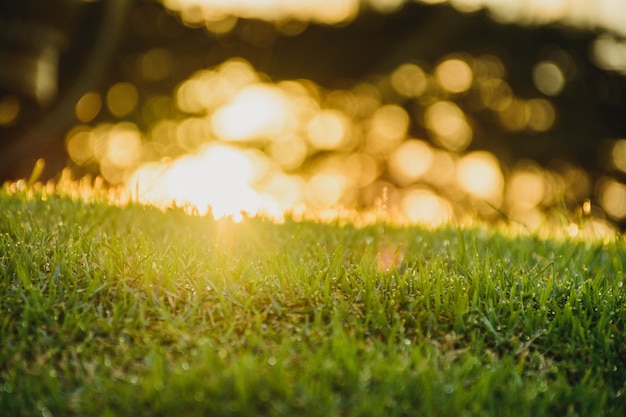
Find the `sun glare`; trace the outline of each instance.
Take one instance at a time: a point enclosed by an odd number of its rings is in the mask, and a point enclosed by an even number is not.
[[[267,162],[260,154],[222,145],[211,145],[198,154],[184,156],[170,163],[159,163],[147,164],[138,169],[128,183],[129,190],[134,193],[137,200],[163,207],[174,205],[190,208],[204,215],[210,211],[215,218],[232,216],[237,220],[243,214],[256,215],[261,208],[262,196],[253,189],[252,184],[263,175]]]

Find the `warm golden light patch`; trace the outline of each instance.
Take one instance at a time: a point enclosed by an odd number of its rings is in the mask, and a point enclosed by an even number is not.
[[[366,140],[366,146],[369,152],[373,154],[386,154],[390,152],[401,143],[405,136],[409,125],[409,118],[407,113],[402,107],[395,105],[385,105],[376,110],[369,122],[368,130]]]
[[[260,83],[259,76],[247,61],[240,59],[230,59],[214,69],[198,71],[178,86],[176,90],[176,104],[181,111],[188,113],[206,113],[226,104],[238,93],[248,86]]]
[[[391,79],[390,79],[392,86],[396,92],[405,97],[414,98],[418,97],[424,93],[428,85],[428,80],[423,70],[416,64],[407,63],[400,66],[391,74]]]
[[[515,132],[524,130],[528,125],[530,118],[530,113],[531,109],[526,105],[526,102],[520,99],[512,99],[507,107],[498,112],[498,117],[502,126],[507,130]]]
[[[79,122],[84,123],[88,123],[92,121],[99,113],[101,109],[102,105],[102,100],[99,94],[95,92],[88,92],[82,96],[76,104],[75,109],[75,115]]]
[[[316,174],[307,182],[305,190],[305,197],[308,203],[315,209],[321,209],[332,208],[338,204],[344,192],[346,183],[345,177],[338,173],[328,172],[321,172]]]
[[[510,106],[513,99],[513,93],[511,88],[508,83],[500,79],[495,78],[493,79],[489,79],[481,82],[479,90],[482,103],[488,108],[495,111],[504,111]]]
[[[210,210],[215,218],[239,215],[243,212],[252,215],[257,214],[262,205],[262,197],[251,186],[265,174],[268,160],[261,153],[248,150],[242,150],[223,145],[210,145],[200,152],[182,157],[170,163],[158,163],[146,164],[137,169],[127,183],[127,187],[135,196],[138,201],[165,207],[173,204],[191,207],[203,214]]]
[[[81,166],[85,166],[89,164],[98,164],[103,178],[112,184],[119,184],[124,182],[139,162],[143,151],[143,137],[135,124],[126,122],[116,124],[100,124],[93,128],[83,125],[79,125],[68,132],[65,139],[67,152],[72,161]]]
[[[464,156],[458,161],[456,175],[458,184],[467,192],[476,197],[486,200],[492,204],[499,205],[501,200],[504,181],[497,158],[492,153],[484,151],[475,151]]]
[[[325,23],[332,24],[349,21],[355,18],[359,9],[358,0],[322,0],[320,1],[308,3],[309,8],[308,12],[310,13],[314,20]]]
[[[352,170],[349,174],[353,181],[355,186],[360,187],[365,187],[373,183],[380,174],[380,169],[378,161],[369,154],[360,152],[351,154],[345,161],[345,166]]]
[[[431,166],[433,159],[433,152],[430,146],[425,141],[419,140],[407,140],[400,145],[389,157],[388,165],[391,176],[401,185],[409,184],[417,180],[428,171]]]
[[[8,126],[16,122],[20,113],[21,109],[21,104],[19,100],[16,96],[12,95],[7,95],[0,98],[0,126]]]
[[[210,120],[206,118],[196,117],[189,117],[176,124],[175,129],[175,142],[179,147],[188,152],[194,152],[204,144],[211,140],[214,136],[212,132]]]
[[[196,26],[205,20],[214,20],[218,17],[231,15],[280,22],[291,19],[319,22],[329,24],[335,24],[348,21],[355,17],[359,9],[359,0],[321,0],[315,1],[267,0],[161,0],[167,8],[180,12],[184,22],[191,26]]]
[[[346,142],[348,131],[350,126],[350,122],[344,114],[335,110],[321,110],[318,114],[313,117],[308,124],[307,128],[308,138],[312,146],[321,150],[331,150],[339,148]]]
[[[400,204],[400,209],[403,217],[410,223],[415,223],[424,224],[432,226],[437,226],[450,221],[453,215],[452,208],[448,202],[430,191],[423,189],[411,189],[403,194]]]
[[[113,166],[120,168],[126,168],[133,165],[140,157],[142,141],[141,136],[136,126],[130,123],[122,123],[111,129],[107,142],[106,158]]]
[[[529,210],[539,205],[544,197],[545,191],[544,175],[541,170],[536,164],[530,163],[522,163],[516,166],[508,180],[506,196],[508,206],[516,209]]]
[[[432,149],[432,160],[428,169],[424,174],[424,179],[430,184],[441,187],[447,187],[455,182],[456,164],[456,158],[449,152],[436,149]]]
[[[178,125],[174,120],[168,119],[163,119],[153,124],[148,135],[150,139],[149,144],[158,155],[167,155],[169,150],[172,149],[177,141],[177,131]]]
[[[264,206],[259,210],[275,219],[282,219],[285,214],[297,210],[304,205],[304,197],[306,182],[299,176],[280,173],[274,173],[268,180],[264,181],[262,189],[265,196]]]
[[[447,0],[419,0],[422,2],[428,4],[438,4],[443,3],[449,1]]]
[[[228,141],[246,141],[262,137],[271,137],[279,134],[290,116],[289,103],[283,93],[278,88],[268,85],[256,84],[247,87],[234,96],[231,102],[227,105],[218,109],[211,117],[211,124],[214,132],[222,139]]]
[[[183,24],[194,27],[204,27],[216,33],[226,33],[233,29],[238,17],[267,20],[274,23],[280,28],[286,26],[285,22],[291,21],[306,22],[312,21],[327,24],[340,24],[352,21],[363,7],[371,7],[382,12],[391,12],[399,9],[407,0],[320,0],[316,1],[276,0],[160,0],[165,7],[180,14]],[[592,2],[565,0],[413,0],[430,5],[445,3],[449,3],[459,11],[469,13],[485,8],[495,20],[509,23],[514,22],[525,24],[544,24],[554,22],[559,22],[582,28],[595,28],[608,29],[608,33],[626,34],[623,23],[626,19],[626,5],[620,0],[596,0]],[[295,29],[287,25],[286,33],[296,32],[302,25],[294,25]]]
[[[458,94],[466,91],[471,87],[473,79],[473,73],[471,67],[464,59],[456,58],[448,58],[439,64],[435,69],[434,74],[437,81],[441,88],[448,92]]]
[[[176,91],[176,103],[178,108],[182,111],[188,113],[199,113],[206,109],[201,99],[201,95],[199,92],[203,90],[204,85],[201,81],[195,78],[190,78],[179,85]]]
[[[616,219],[621,219],[626,218],[626,185],[623,184],[612,179],[608,179],[601,185],[600,192],[600,203],[602,207],[608,215]]]
[[[543,99],[531,99],[526,102],[528,117],[527,125],[532,131],[542,132],[546,131],[553,127],[556,121],[556,110],[550,101]]]
[[[592,210],[591,201],[588,199],[587,199],[583,202],[582,206],[582,210],[583,214],[587,216],[591,214],[591,208]]]
[[[434,135],[434,138],[440,145],[449,150],[458,152],[464,150],[471,142],[473,134],[472,129],[468,123],[464,113],[455,103],[448,101],[438,101],[427,108],[425,114],[425,124]]]
[[[100,171],[103,177],[112,184],[119,184],[124,182],[132,170],[138,162],[141,155],[142,147],[142,136],[136,125],[128,122],[124,122],[114,125],[101,125],[92,131],[89,137],[94,156],[100,166]]]
[[[139,96],[137,88],[133,84],[126,82],[121,82],[113,85],[108,91],[106,97],[107,106],[111,114],[117,117],[123,117],[131,113],[137,106]]]
[[[66,148],[69,156],[73,162],[80,166],[83,166],[90,162],[95,162],[94,159],[93,142],[91,129],[85,126],[81,126],[79,125],[70,130],[66,136]]]
[[[551,96],[555,96],[561,93],[565,85],[566,79],[560,67],[555,63],[551,61],[540,61],[533,69],[533,81],[538,90],[544,94]]]
[[[291,170],[300,167],[306,158],[308,149],[305,141],[298,136],[289,136],[279,138],[271,142],[268,150],[270,155],[275,162],[279,164],[282,169],[287,170]]]
[[[594,43],[592,51],[595,62],[603,69],[616,71],[626,75],[626,42],[622,39],[617,39],[608,35],[603,35],[598,37]],[[623,7],[623,15],[626,19],[626,7]]]
[[[619,139],[614,142],[612,146],[610,154],[612,163],[614,167],[623,172],[626,172],[626,139]]]
[[[486,80],[501,80],[505,77],[506,71],[505,67],[501,60],[497,56],[489,54],[485,54],[473,59],[473,65],[474,71],[477,79]]]
[[[473,57],[459,53],[445,57],[430,74],[414,63],[401,64],[387,77],[372,79],[344,89],[329,90],[308,79],[273,82],[242,59],[233,59],[209,69],[198,71],[177,86],[173,97],[159,96],[142,101],[141,114],[147,127],[146,140],[134,125],[99,125],[94,128],[83,126],[67,136],[68,154],[79,165],[99,164],[104,179],[114,184],[122,182],[136,200],[164,207],[175,204],[201,214],[212,212],[214,216],[268,215],[278,220],[288,213],[316,218],[321,212],[334,217],[347,208],[373,209],[382,189],[389,190],[389,221],[437,225],[448,221],[468,207],[486,213],[494,213],[487,206],[502,206],[508,212],[533,225],[545,218],[541,205],[553,206],[555,198],[563,198],[567,204],[578,202],[584,189],[591,193],[591,180],[553,170],[517,167],[503,196],[504,178],[495,156],[487,152],[467,152],[474,135],[474,124],[479,131],[482,115],[473,121],[466,112],[480,112],[501,122],[510,131],[546,132],[558,122],[555,105],[546,98],[518,98],[504,79],[506,71],[502,62],[493,55]],[[107,91],[105,103],[112,113],[137,113],[136,87],[121,82]],[[157,49],[138,56],[134,64],[147,80],[157,80],[172,69],[158,67],[170,59]],[[542,64],[552,63],[562,70],[563,80],[571,76],[566,60],[555,51],[536,69],[538,84],[548,79],[552,69]],[[209,19],[218,22],[226,17],[202,8],[188,8],[184,19],[201,27]],[[86,101],[79,104],[84,122],[97,115]],[[427,140],[407,139],[408,134],[426,129]],[[137,166],[142,161],[164,161]]]

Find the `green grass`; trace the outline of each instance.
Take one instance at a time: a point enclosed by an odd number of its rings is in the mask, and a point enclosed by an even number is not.
[[[511,237],[492,229],[447,227],[434,230],[389,227],[383,240],[383,225],[356,228],[348,225],[288,221],[281,226],[251,218],[239,224],[189,216],[176,208],[165,212],[135,205],[121,208],[99,202],[87,203],[61,196],[7,192],[0,193],[0,404],[1,416],[295,416],[626,416],[626,245],[621,241],[544,240],[531,235]],[[397,266],[379,268],[381,244],[404,258]]]

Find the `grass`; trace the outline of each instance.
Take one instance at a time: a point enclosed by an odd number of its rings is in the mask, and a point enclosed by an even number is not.
[[[0,191],[0,385],[0,408],[3,416],[262,416],[458,416],[626,416],[626,245],[619,239],[609,242],[539,238],[535,236],[509,236],[494,229],[447,227],[431,230],[388,227],[383,237],[382,224],[356,228],[349,225],[286,221],[282,226],[250,218],[239,224],[185,215],[182,210],[161,211],[132,204],[124,208],[44,193],[11,192]]]

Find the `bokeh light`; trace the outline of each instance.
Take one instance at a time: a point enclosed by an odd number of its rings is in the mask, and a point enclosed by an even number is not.
[[[460,186],[467,192],[474,196],[487,201],[495,206],[499,205],[501,201],[504,182],[499,163],[497,159],[492,153],[483,151],[475,151],[467,154],[460,159],[457,166],[457,180]]]
[[[602,206],[608,215],[616,219],[621,219],[626,218],[626,185],[618,182],[612,179],[605,179],[600,186],[600,199]]]
[[[551,61],[543,61],[536,64],[533,70],[533,80],[538,90],[547,95],[551,96],[555,96],[561,93],[565,85],[565,77],[562,71],[557,64]]]
[[[384,189],[389,189],[389,217],[401,222],[437,225],[463,218],[463,211],[472,206],[484,215],[497,208],[530,226],[542,225],[544,208],[557,202],[558,195],[566,195],[569,202],[587,198],[591,184],[576,167],[564,167],[561,172],[544,170],[532,162],[518,164],[506,177],[495,154],[485,151],[469,150],[474,139],[473,121],[452,96],[474,91],[479,107],[492,113],[504,128],[513,131],[547,132],[557,121],[556,107],[545,97],[520,98],[505,79],[506,69],[499,59],[490,55],[472,56],[454,53],[441,60],[430,73],[413,63],[402,64],[388,75],[388,86],[415,106],[385,102],[379,85],[362,82],[346,89],[326,89],[308,80],[271,80],[240,58],[228,60],[217,66],[198,71],[174,88],[174,98],[154,97],[142,105],[132,93],[137,89],[130,83],[118,83],[107,92],[107,108],[119,118],[141,106],[144,117],[152,122],[145,135],[131,122],[76,127],[65,138],[69,155],[78,166],[97,165],[107,182],[122,184],[139,201],[165,207],[173,205],[188,207],[193,212],[240,218],[243,213],[280,219],[287,213],[320,213],[341,208],[372,210]],[[602,206],[614,219],[621,216],[617,203],[619,195],[614,182],[600,190]],[[87,95],[79,106],[84,122],[98,112],[98,95]],[[422,123],[430,137],[423,139],[410,138],[409,131],[414,123]],[[613,147],[612,160],[618,170],[623,162],[619,140]],[[120,98],[120,91],[130,92],[130,103]]]
[[[307,127],[307,137],[312,146],[320,150],[332,150],[340,148],[347,141],[349,133],[350,122],[344,114],[335,110],[322,110],[312,118]]]
[[[563,162],[557,154],[535,163],[531,159],[549,145],[549,138],[572,119],[562,112],[562,104],[584,80],[578,53],[565,45],[549,45],[533,54],[525,68],[516,67],[515,57],[496,48],[440,48],[416,36],[404,45],[389,45],[389,53],[394,59],[375,66],[360,77],[324,81],[271,74],[273,54],[280,54],[280,40],[300,35],[319,24],[346,27],[361,11],[391,13],[403,6],[404,0],[327,0],[318,2],[278,0],[163,0],[167,17],[173,13],[186,26],[209,33],[205,52],[192,57],[174,41],[182,30],[158,15],[152,28],[138,15],[132,16],[131,25],[142,36],[163,36],[176,46],[153,46],[135,53],[124,63],[123,80],[100,92],[89,92],[76,104],[75,113],[79,124],[64,138],[71,162],[87,171],[100,173],[107,182],[123,186],[137,201],[167,207],[177,204],[197,213],[242,218],[242,213],[280,218],[289,213],[325,213],[342,210],[374,211],[385,189],[388,196],[387,220],[432,225],[464,220],[478,213],[491,219],[509,218],[535,228],[546,224],[550,209],[563,207],[584,217],[605,213],[610,219],[626,219],[626,199],[621,175],[626,171],[626,139],[608,137],[604,156],[612,170],[600,183],[586,169],[587,161]],[[577,4],[564,7],[565,1],[421,0],[427,4],[447,3],[466,13],[485,9],[498,20],[530,24],[574,20],[591,7]],[[623,42],[614,36],[597,36],[590,51],[598,66],[616,72],[624,71]],[[15,121],[21,111],[8,101],[0,103],[0,124]],[[528,147],[528,159],[517,160],[509,151]],[[571,219],[571,234],[578,234],[584,226]],[[363,23],[367,31],[379,29],[378,21]],[[161,87],[157,93],[143,94],[143,88]],[[585,211],[584,201],[593,201],[593,210]],[[243,45],[240,58],[235,43]],[[593,103],[580,113],[593,111]],[[597,11],[584,25],[597,18]]]
[[[432,157],[432,161],[424,175],[426,182],[441,188],[445,188],[452,185],[455,181],[457,156],[456,154],[441,150],[433,149]]]
[[[593,46],[593,56],[597,64],[602,68],[626,74],[626,41],[622,39],[618,39],[609,35],[604,35],[598,37]]]
[[[136,126],[129,122],[121,122],[116,124],[102,124],[93,129],[84,125],[75,126],[66,136],[66,148],[71,159],[80,166],[86,166],[92,164],[98,164],[101,175],[110,183],[119,184],[125,181],[140,162],[143,146],[143,136]]]
[[[495,78],[489,78],[480,83],[480,97],[484,106],[495,111],[504,111],[511,105],[513,98],[513,93],[509,85],[503,79]]]
[[[12,95],[7,95],[0,98],[0,126],[9,126],[17,121],[20,113],[21,107],[20,100],[16,96]]]
[[[449,222],[453,217],[452,207],[449,202],[430,191],[418,188],[409,190],[402,195],[400,206],[401,206],[402,216],[408,223],[414,223],[431,226],[437,226]]]
[[[305,188],[306,200],[314,209],[320,209],[333,207],[337,206],[345,190],[346,180],[344,176],[339,172],[330,172],[321,172],[312,176],[307,183]]]
[[[614,167],[623,172],[626,172],[626,139],[621,139],[614,141],[611,147],[611,158],[610,160]]]
[[[382,154],[387,155],[402,142],[407,132],[409,121],[408,113],[402,107],[395,105],[384,105],[375,111],[369,121],[366,136],[366,146],[369,152],[373,154]]]
[[[441,62],[435,69],[434,75],[441,88],[451,93],[459,93],[466,92],[472,84],[473,78],[473,73],[469,64],[463,59],[454,57],[450,57]]]
[[[305,161],[308,149],[305,141],[298,136],[290,136],[288,137],[282,137],[281,139],[272,141],[268,149],[268,153],[276,163],[278,163],[283,170],[288,171],[299,168]]]
[[[556,121],[556,109],[549,100],[538,98],[527,100],[526,105],[528,113],[527,128],[536,132],[544,132],[550,130],[554,125]]]
[[[283,23],[291,19],[306,22],[310,21],[327,24],[344,24],[355,18],[361,8],[366,5],[380,12],[390,13],[399,9],[404,2],[415,1],[430,5],[448,3],[463,13],[472,13],[485,8],[493,18],[502,22],[521,22],[525,24],[547,24],[557,22],[591,28],[603,28],[622,35],[626,35],[623,23],[626,19],[626,5],[622,2],[614,0],[597,0],[593,2],[562,0],[378,0],[328,0],[314,1],[266,0],[160,0],[166,7],[180,14],[185,24],[193,27],[204,26],[210,31],[222,34],[234,28],[237,17],[261,19],[281,23],[283,27],[289,27]]]
[[[391,84],[396,91],[403,96],[410,98],[415,98],[421,96],[427,88],[428,81],[425,73],[417,64],[407,63],[398,67],[391,75]]]
[[[288,120],[289,114],[289,104],[280,90],[275,87],[256,84],[245,88],[238,92],[228,104],[218,109],[211,117],[211,126],[216,135],[227,141],[246,141],[256,139],[260,137],[273,137],[280,134]]]
[[[421,178],[430,168],[434,160],[433,152],[430,145],[424,141],[420,140],[407,140],[397,147],[391,155],[389,159],[389,168],[390,174],[397,183],[401,185],[406,185],[414,182]]]
[[[111,87],[108,91],[106,98],[107,106],[111,114],[117,117],[123,117],[131,113],[135,108],[138,102],[138,96],[139,94],[137,88],[132,83],[126,82],[119,82]]]
[[[99,94],[95,92],[88,92],[82,96],[76,104],[75,109],[75,114],[78,121],[82,123],[88,123],[92,121],[99,113],[101,109],[102,105],[102,100]]]
[[[429,128],[438,144],[447,149],[453,151],[461,151],[466,149],[469,145],[472,139],[472,129],[467,120],[464,112],[453,102],[441,100],[436,102],[428,107],[425,112],[425,124]]]
[[[507,204],[516,211],[522,211],[534,209],[540,205],[546,193],[544,182],[544,174],[541,169],[537,164],[530,161],[520,161],[515,167],[508,180],[507,189]]]
[[[282,21],[291,19],[312,21],[329,24],[336,24],[348,21],[355,17],[359,9],[359,0],[322,0],[314,2],[305,1],[275,0],[232,0],[228,1],[218,0],[162,0],[165,6],[180,13],[187,25],[196,26],[206,21],[213,22],[219,22],[232,15],[237,16],[262,19],[272,21]],[[380,5],[384,6],[385,2],[379,1]],[[209,29],[214,25],[207,25]]]
[[[91,162],[95,162],[94,158],[95,158],[92,139],[92,130],[86,126],[81,125],[73,128],[66,136],[66,148],[72,161],[80,166],[84,166]]]

